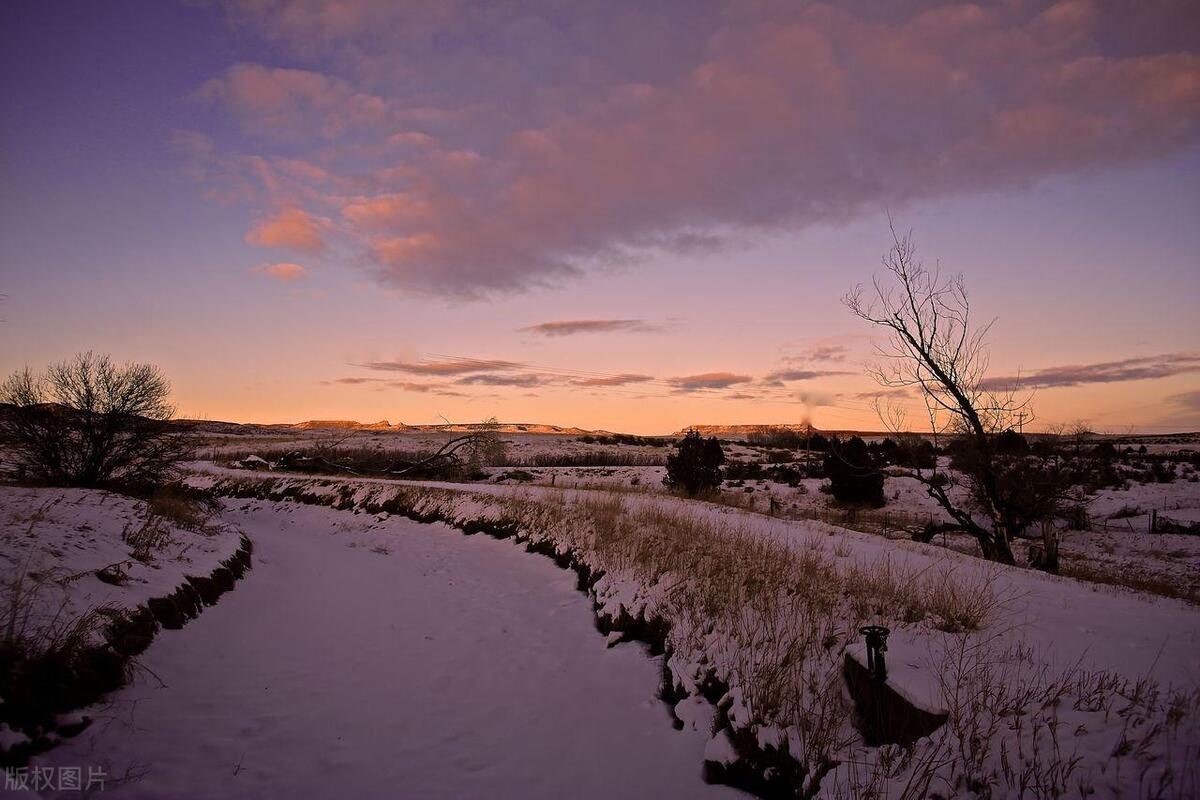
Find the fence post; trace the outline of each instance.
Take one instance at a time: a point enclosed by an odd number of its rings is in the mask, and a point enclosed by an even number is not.
[[[1157,524],[1157,510],[1152,508],[1149,520],[1149,533],[1153,534],[1156,530]]]

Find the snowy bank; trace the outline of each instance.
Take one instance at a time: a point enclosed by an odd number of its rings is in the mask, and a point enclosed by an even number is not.
[[[92,703],[124,682],[130,659],[144,651],[160,628],[178,628],[229,589],[250,565],[250,543],[233,526],[173,518],[166,512],[178,512],[178,501],[144,501],[100,490],[0,487],[0,560],[5,620],[0,676],[3,681],[0,728],[6,732],[0,751],[0,763],[7,766],[23,764],[31,754],[53,747],[63,736],[77,734],[90,721],[67,712]]]

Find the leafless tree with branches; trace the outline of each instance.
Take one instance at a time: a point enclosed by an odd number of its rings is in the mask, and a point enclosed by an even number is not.
[[[881,360],[871,371],[882,387],[916,390],[921,397],[933,436],[948,434],[965,438],[972,452],[967,478],[971,497],[984,520],[950,496],[951,478],[938,470],[912,470],[905,473],[921,482],[930,496],[944,509],[953,521],[936,526],[926,534],[952,529],[974,535],[985,558],[1005,563],[1014,563],[1010,539],[1021,524],[1003,487],[1002,475],[994,448],[994,436],[1015,426],[1019,414],[1024,422],[1029,419],[1029,396],[1018,397],[1017,387],[995,387],[986,380],[988,357],[986,338],[992,323],[974,326],[965,283],[961,275],[943,276],[938,268],[928,269],[919,261],[911,234],[900,236],[892,226],[893,245],[882,261],[888,276],[873,279],[870,291],[859,285],[844,297],[844,304],[860,318],[889,332],[887,342],[876,347]],[[885,424],[896,430],[903,426],[904,416],[897,405],[876,405]]]
[[[156,366],[145,364],[116,365],[109,357],[88,352],[68,361],[51,365],[44,375],[36,375],[27,367],[11,375],[0,387],[0,433],[13,460],[26,478],[53,484],[91,486],[117,481],[129,484],[157,484],[171,476],[179,462],[191,455],[194,439],[170,423],[175,411],[169,401],[170,383]]]

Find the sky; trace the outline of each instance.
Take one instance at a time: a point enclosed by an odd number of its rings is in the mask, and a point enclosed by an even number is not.
[[[1031,430],[1082,421],[1104,432],[1200,430],[1200,6],[1192,2],[1006,1],[976,5],[897,0],[824,4],[767,0],[608,3],[337,0],[14,2],[0,8],[0,374],[93,350],[163,368],[181,416],[256,422],[344,419],[414,423],[498,419],[660,434],[695,424],[812,423],[822,428],[880,429],[869,370],[880,337],[841,304],[846,291],[878,274],[895,226],[912,234],[925,263],[964,276],[977,320],[991,320],[989,375],[1021,378],[1036,414]],[[921,423],[916,398],[899,398],[915,428]]]

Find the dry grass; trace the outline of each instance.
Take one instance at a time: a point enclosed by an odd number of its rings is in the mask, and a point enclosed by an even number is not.
[[[1016,797],[1025,798],[1112,797],[1121,769],[1136,772],[1138,789],[1131,795],[1127,783],[1117,796],[1146,798],[1195,797],[1200,784],[1200,748],[1195,721],[1200,710],[1200,690],[1168,690],[1152,680],[1076,669],[1053,671],[1028,648],[998,633],[984,636],[947,636],[936,649],[939,679],[949,714],[946,725],[913,747],[886,746],[869,752],[859,751],[845,761],[822,787],[825,796],[837,798]],[[1088,738],[1103,738],[1102,748]]]
[[[157,487],[148,500],[149,515],[165,520],[175,527],[190,531],[202,533],[210,532],[219,506],[213,499],[204,497],[185,491],[178,485],[170,484]]]
[[[614,450],[589,450],[580,452],[543,452],[524,455],[506,456],[498,466],[547,468],[548,467],[627,467],[666,466],[666,456],[660,453]]]
[[[174,543],[171,528],[165,518],[149,514],[139,525],[126,524],[122,532],[122,540],[131,547],[131,557],[146,564],[152,562],[154,555],[168,547]]]
[[[1110,564],[1082,558],[1064,559],[1060,565],[1060,575],[1099,584],[1115,586],[1165,597],[1183,600],[1195,604],[1200,604],[1200,581],[1182,581],[1176,576],[1147,572],[1127,564]]]
[[[0,583],[0,648],[6,662],[40,658],[55,653],[70,657],[90,640],[91,634],[107,621],[107,609],[96,607],[76,616],[70,615],[64,586],[82,576],[66,574],[62,569],[30,570],[30,562],[36,550],[31,547],[28,559],[14,575]],[[29,541],[36,536],[36,529],[45,519],[51,503],[47,503],[30,515],[22,538]],[[58,594],[61,598],[46,598]]]

